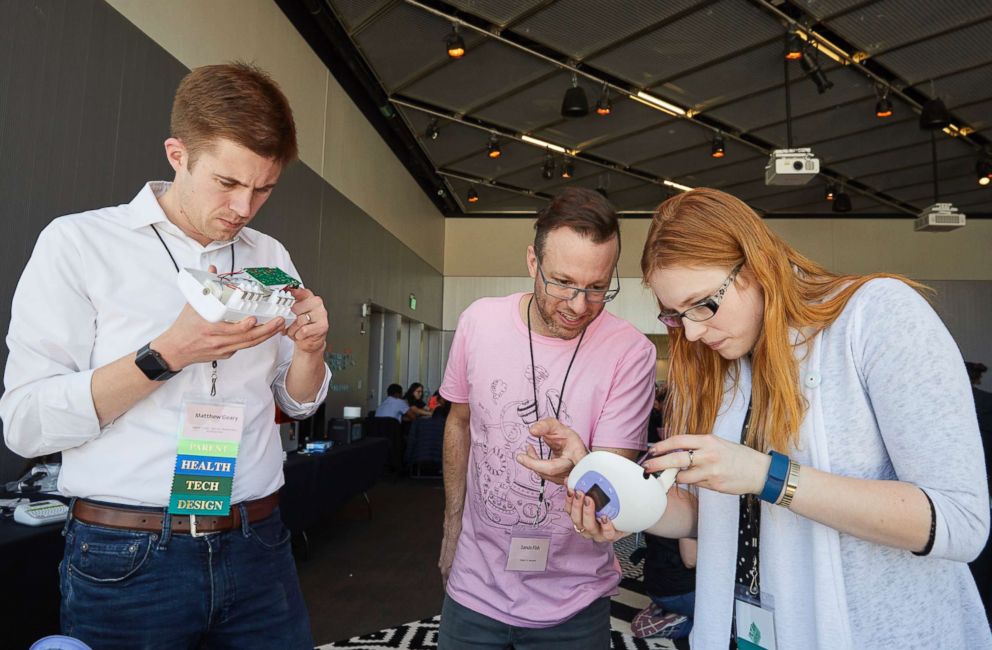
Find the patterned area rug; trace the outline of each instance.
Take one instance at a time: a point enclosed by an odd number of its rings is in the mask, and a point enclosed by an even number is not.
[[[676,646],[670,640],[660,639],[635,639],[630,634],[630,622],[638,611],[648,605],[649,599],[644,593],[642,563],[635,564],[631,560],[631,555],[645,544],[641,536],[630,536],[615,544],[615,550],[623,572],[619,592],[612,600],[611,606],[612,650],[675,650]],[[318,647],[317,650],[345,648],[356,650],[383,650],[392,649],[415,650],[436,650],[440,616],[433,617]]]

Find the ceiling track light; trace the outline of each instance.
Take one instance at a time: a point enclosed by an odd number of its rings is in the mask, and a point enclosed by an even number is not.
[[[584,91],[578,84],[577,76],[574,72],[572,75],[572,85],[567,89],[563,99],[560,112],[562,117],[571,118],[577,118],[586,116],[589,112],[588,100]]]
[[[542,170],[542,177],[546,180],[550,180],[554,177],[555,165],[554,157],[549,150],[546,155]]]
[[[466,198],[468,203],[477,203],[479,200],[479,196],[477,192],[474,187],[470,187],[467,192]]]
[[[875,113],[876,117],[881,118],[887,118],[893,116],[893,105],[886,95],[884,96],[876,102]]]
[[[951,124],[951,117],[943,101],[938,98],[934,98],[923,104],[920,116],[919,125],[922,130],[935,130],[948,128]]]
[[[487,145],[487,156],[492,159],[498,159],[502,154],[499,142],[495,134],[492,134],[490,138]]]
[[[853,208],[851,199],[842,186],[842,188],[837,191],[832,202],[832,212],[845,213],[850,212]]]
[[[819,94],[823,94],[834,85],[827,77],[818,64],[807,52],[804,52],[799,60],[803,72],[813,81],[817,88]]]
[[[603,116],[607,116],[611,114],[612,110],[612,102],[609,95],[609,86],[605,83],[600,97],[597,102],[595,110],[598,115]]]
[[[807,28],[801,29],[793,29],[797,37],[829,58],[842,65],[848,65],[852,62],[856,63],[860,63],[870,57],[866,52],[860,51],[849,53],[812,30]]]
[[[456,23],[452,23],[452,30],[445,39],[446,49],[448,57],[456,60],[462,58],[466,52],[465,43],[458,31],[458,27]]]
[[[786,39],[786,45],[784,57],[787,60],[799,60],[802,56],[802,44],[799,37],[794,30],[790,30]]]
[[[561,178],[566,179],[571,179],[574,175],[574,162],[570,159],[565,159],[562,166]]]
[[[428,138],[432,140],[436,140],[439,136],[439,125],[437,117],[431,119],[431,120],[425,134]]]
[[[875,114],[877,118],[887,118],[893,116],[893,106],[888,96],[890,88],[876,83],[876,95],[878,98],[875,109]]]
[[[830,183],[827,187],[825,194],[825,200],[829,201],[833,201],[837,192],[835,183]]]
[[[724,137],[718,132],[713,138],[711,145],[711,157],[716,158],[723,158],[726,154],[726,149]]]
[[[983,186],[988,186],[992,180],[992,161],[987,157],[981,157],[976,163],[976,174],[979,185]]]

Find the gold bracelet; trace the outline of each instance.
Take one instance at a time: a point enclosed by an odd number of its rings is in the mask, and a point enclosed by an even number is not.
[[[798,462],[790,459],[789,471],[787,481],[781,498],[778,505],[787,508],[791,508],[791,504],[798,485],[800,466]]]

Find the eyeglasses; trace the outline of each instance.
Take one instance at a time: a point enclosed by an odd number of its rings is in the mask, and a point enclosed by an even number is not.
[[[616,280],[616,286],[608,289],[583,289],[547,280],[539,261],[538,263],[538,271],[544,286],[545,293],[554,298],[569,301],[575,299],[580,293],[584,294],[586,302],[598,304],[609,302],[616,298],[621,289],[617,265],[614,269],[614,276]]]
[[[730,274],[714,294],[700,301],[683,312],[663,311],[658,314],[657,319],[668,327],[673,328],[683,327],[682,319],[686,318],[695,322],[704,322],[714,317],[728,289],[744,263],[740,263],[733,268]]]

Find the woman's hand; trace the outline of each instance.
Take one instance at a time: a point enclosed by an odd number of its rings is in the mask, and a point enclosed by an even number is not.
[[[575,532],[586,538],[599,543],[608,542],[614,542],[630,534],[617,531],[608,517],[604,516],[597,518],[595,512],[595,504],[592,498],[581,492],[568,489],[564,507],[565,512],[571,517]]]
[[[652,473],[675,467],[683,469],[678,476],[678,483],[693,484],[726,494],[760,494],[764,486],[770,462],[770,456],[740,444],[711,435],[678,435],[654,444],[650,450],[652,457],[642,464],[646,471]]]
[[[539,421],[530,427],[530,434],[543,440],[552,452],[550,458],[542,459],[532,445],[528,445],[527,454],[517,454],[516,459],[521,465],[535,472],[543,479],[559,484],[564,484],[570,472],[581,459],[589,453],[584,443],[577,433],[556,419],[547,418]]]

